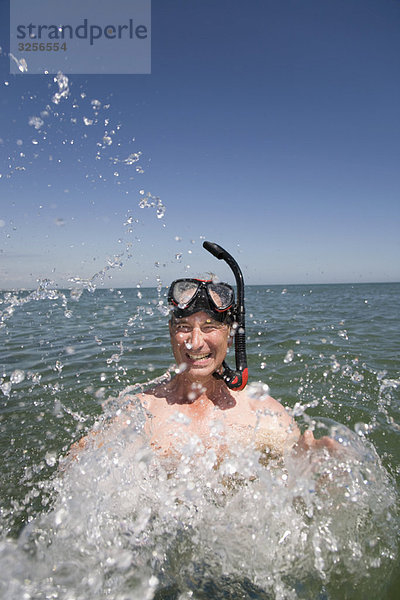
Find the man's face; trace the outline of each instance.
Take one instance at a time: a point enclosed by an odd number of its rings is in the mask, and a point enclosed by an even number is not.
[[[219,369],[226,355],[228,346],[231,342],[228,326],[212,319],[208,314],[202,311],[174,321],[170,325],[171,346],[177,365],[186,364],[185,372],[195,379],[207,377]]]

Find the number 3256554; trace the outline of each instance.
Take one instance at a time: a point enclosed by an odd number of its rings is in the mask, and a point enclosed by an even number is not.
[[[64,51],[68,50],[67,49],[66,41],[61,44],[58,42],[46,42],[48,43],[40,42],[42,43],[34,42],[27,42],[23,43],[18,43],[18,50],[22,52],[38,52]]]

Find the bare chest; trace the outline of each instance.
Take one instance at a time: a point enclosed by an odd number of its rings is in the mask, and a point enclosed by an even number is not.
[[[275,448],[279,443],[276,426],[272,417],[269,421],[264,419],[261,425],[260,417],[256,411],[235,407],[225,410],[216,408],[206,409],[197,408],[185,405],[166,405],[150,406],[148,412],[148,421],[145,427],[152,445],[162,454],[180,453],[189,443],[193,447],[195,443],[200,451],[205,451],[211,448],[215,450],[218,455],[225,454],[231,447],[234,448],[238,444],[245,446],[251,444],[260,449],[270,447]]]

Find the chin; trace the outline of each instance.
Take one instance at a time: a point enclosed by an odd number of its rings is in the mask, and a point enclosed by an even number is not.
[[[191,366],[186,370],[186,374],[187,373],[193,377],[205,379],[211,377],[215,371],[215,367],[205,366]]]

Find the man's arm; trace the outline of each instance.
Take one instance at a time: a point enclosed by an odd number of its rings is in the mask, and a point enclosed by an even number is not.
[[[342,446],[335,440],[327,436],[316,439],[312,431],[308,429],[302,435],[297,424],[293,418],[281,403],[271,397],[267,397],[266,399],[261,401],[257,400],[251,403],[258,402],[255,406],[257,411],[261,411],[261,415],[258,426],[260,430],[271,430],[271,417],[274,429],[282,439],[283,443],[283,450],[293,450],[295,454],[299,455],[312,450],[314,451],[324,449],[332,453],[341,450]]]
[[[342,445],[332,438],[328,436],[324,436],[318,439],[315,438],[313,432],[309,429],[304,432],[299,438],[296,444],[293,449],[295,453],[299,455],[305,452],[313,450],[318,450],[325,449],[331,453],[334,453],[338,451],[343,449]]]

